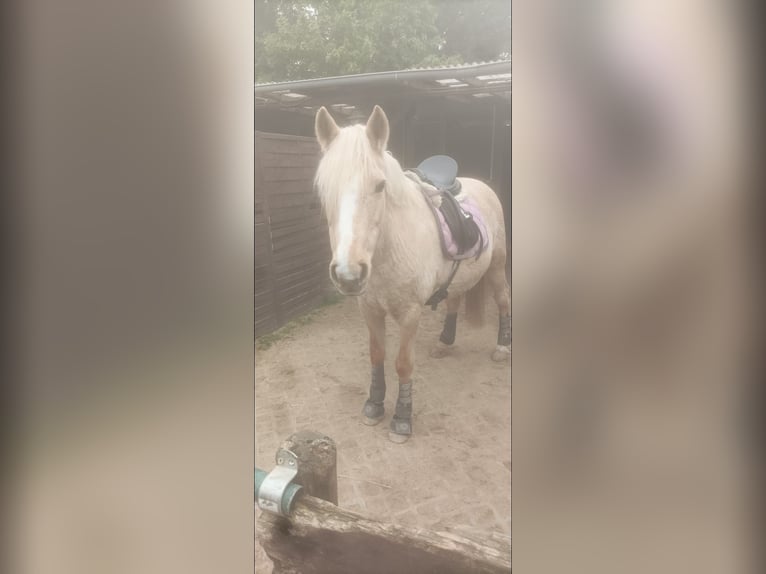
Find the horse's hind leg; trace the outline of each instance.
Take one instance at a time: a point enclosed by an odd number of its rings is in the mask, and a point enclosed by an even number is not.
[[[446,314],[442,331],[438,343],[430,352],[430,356],[436,358],[442,358],[449,354],[455,340],[456,332],[457,314],[462,299],[462,295],[449,295],[446,301],[447,314]]]
[[[384,371],[385,347],[385,313],[362,305],[361,309],[369,330],[369,347],[372,373],[369,397],[365,403],[363,410],[363,422],[368,425],[374,425],[380,422],[384,415],[384,402],[386,390]]]
[[[506,252],[504,248],[494,251],[487,275],[488,281],[498,308],[499,320],[497,343],[491,358],[496,361],[503,361],[510,358],[511,330],[510,303],[510,289],[506,277]]]

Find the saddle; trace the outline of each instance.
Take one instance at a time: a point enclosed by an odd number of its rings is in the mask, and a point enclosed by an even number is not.
[[[413,170],[423,181],[432,185],[441,192],[446,192],[454,196],[459,195],[461,188],[461,183],[456,179],[458,168],[457,162],[452,158],[445,155],[436,155],[430,157],[423,161]]]
[[[457,164],[454,159],[444,155],[431,157],[425,160],[415,170],[409,170],[405,173],[417,183],[436,220],[442,251],[445,258],[453,262],[453,268],[446,282],[437,289],[426,302],[435,311],[437,304],[448,296],[447,290],[455,275],[462,260],[471,257],[478,258],[487,246],[487,233],[479,208],[466,197],[462,202],[456,199],[461,190],[461,183],[456,179],[457,171]],[[432,199],[435,194],[441,198],[438,209]]]
[[[443,253],[447,259],[456,260],[470,257],[475,249],[476,257],[483,251],[484,239],[472,213],[467,210],[456,197],[461,191],[461,183],[456,178],[458,165],[455,160],[445,155],[437,155],[428,158],[419,164],[417,168],[411,171],[423,182],[430,185],[436,189],[441,197],[440,207],[436,208],[425,190],[421,187],[435,215],[440,232],[440,236]],[[483,243],[476,248],[480,241]]]

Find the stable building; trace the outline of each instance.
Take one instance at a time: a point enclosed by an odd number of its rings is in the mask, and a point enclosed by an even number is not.
[[[425,68],[255,85],[256,175],[256,335],[266,333],[316,306],[327,291],[327,264],[331,258],[326,226],[311,184],[320,153],[314,138],[314,118],[318,109],[325,105],[339,125],[365,122],[375,104],[383,108],[390,122],[389,149],[404,168],[414,167],[429,156],[443,153],[458,161],[460,176],[483,180],[494,189],[503,204],[510,246],[511,138],[511,62],[507,60],[437,68]]]

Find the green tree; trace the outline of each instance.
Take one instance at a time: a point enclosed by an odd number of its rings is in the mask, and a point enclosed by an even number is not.
[[[302,1],[278,0],[256,0],[256,78],[258,82],[291,80],[410,68],[420,66],[462,62],[465,58],[455,50],[450,55],[445,52],[445,33],[437,25],[439,14],[436,4],[430,0],[324,0]]]
[[[443,41],[442,52],[447,56],[459,56],[463,62],[478,62],[510,57],[511,45],[511,3],[507,0],[438,0],[438,14],[436,24],[442,34]]]

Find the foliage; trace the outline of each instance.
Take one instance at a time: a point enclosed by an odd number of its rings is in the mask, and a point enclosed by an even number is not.
[[[465,62],[477,62],[510,57],[511,32],[511,3],[507,0],[440,0],[436,25],[442,31],[444,42],[443,51],[446,56],[458,56]]]
[[[256,78],[258,82],[293,80],[459,63],[497,58],[510,50],[510,11],[507,0],[256,0]]]

